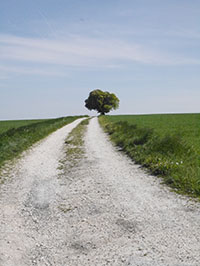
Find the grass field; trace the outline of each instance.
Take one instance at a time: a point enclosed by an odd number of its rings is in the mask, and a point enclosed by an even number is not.
[[[7,160],[11,160],[17,156],[23,151],[30,147],[31,145],[45,137],[49,134],[67,124],[72,122],[81,116],[74,116],[72,117],[66,117],[54,119],[41,120],[38,122],[34,119],[32,124],[30,121],[25,122],[26,121],[21,121],[21,125],[24,123],[26,124],[20,127],[20,121],[14,121],[10,122],[10,129],[1,133],[0,136],[0,167],[2,167]]]
[[[100,117],[100,122],[104,128],[110,135],[111,139],[134,160],[138,163],[149,169],[152,173],[163,177],[164,182],[178,191],[178,192],[200,197],[200,114],[163,114],[161,115],[133,115],[111,116],[104,116]]]
[[[45,120],[8,120],[6,121],[0,121],[0,134],[1,134],[6,131],[12,128],[18,128],[24,126],[30,125],[31,124],[41,122]]]

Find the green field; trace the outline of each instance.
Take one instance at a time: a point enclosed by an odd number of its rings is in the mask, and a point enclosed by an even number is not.
[[[54,119],[41,120],[37,121],[36,120],[28,121],[24,121],[22,120],[20,125],[20,121],[10,121],[7,123],[7,128],[9,128],[6,132],[5,129],[0,135],[0,169],[4,165],[7,160],[11,160],[17,156],[22,152],[30,147],[31,145],[45,137],[54,131],[72,122],[81,116],[69,116],[71,117],[66,117]],[[4,121],[0,123],[2,123],[5,125]]]
[[[163,177],[164,182],[178,191],[178,192],[200,197],[200,114],[160,114],[156,115],[132,115],[104,116],[100,117],[100,122],[104,128],[110,135],[111,139],[137,163],[138,163],[149,169],[151,173]]]
[[[130,115],[108,116],[109,121],[113,122],[122,121],[126,121],[130,124],[135,124],[139,127],[145,127],[153,129],[159,136],[164,136],[167,134],[173,135],[176,134],[180,135],[186,142],[200,152],[200,114],[156,114],[154,115]]]
[[[35,123],[45,121],[43,120],[9,120],[5,121],[0,121],[0,134],[12,128],[18,128],[20,127],[29,125]]]

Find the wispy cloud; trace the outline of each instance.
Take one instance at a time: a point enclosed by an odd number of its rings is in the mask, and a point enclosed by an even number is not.
[[[64,39],[48,39],[26,38],[9,35],[0,35],[0,59],[5,61],[18,63],[23,62],[43,64],[79,67],[116,67],[132,63],[137,63],[157,65],[167,65],[200,64],[200,61],[195,59],[189,59],[160,53],[152,50],[142,45],[113,39],[101,39],[89,38],[78,36],[70,36]],[[24,73],[30,74],[29,73],[45,75],[50,75],[53,73],[49,70],[39,70],[20,68],[15,68],[12,65],[3,69],[13,72]],[[56,72],[55,75],[59,75],[59,72]]]
[[[36,75],[49,76],[58,76],[63,77],[61,76],[66,76],[66,73],[52,69],[48,68],[48,67],[44,69],[40,68],[39,69],[35,67],[31,66],[27,67],[15,66],[8,66],[0,65],[0,69],[1,73],[7,73],[24,74]],[[0,78],[1,79],[5,79],[9,77],[5,75],[4,75]]]
[[[3,58],[18,60],[33,61],[56,64],[79,66],[93,66],[103,62],[104,63],[106,62],[110,64],[113,60],[121,60],[136,61],[144,63],[154,63],[159,60],[152,53],[148,53],[140,46],[135,44],[131,45],[117,40],[107,40],[76,37],[70,37],[64,40],[42,39],[24,38],[12,36],[8,36],[0,35],[0,45],[1,53],[0,57]]]

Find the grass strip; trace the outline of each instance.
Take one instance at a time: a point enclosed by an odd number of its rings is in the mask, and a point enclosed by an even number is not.
[[[110,135],[110,139],[137,163],[147,168],[153,174],[162,177],[164,182],[179,193],[189,195],[195,197],[200,198],[200,158],[199,154],[195,148],[181,136],[181,132],[174,132],[171,134],[159,135],[154,129],[147,127],[141,127],[135,124],[131,124],[126,121],[119,121],[111,122],[111,119],[107,116],[100,116],[99,121],[104,130]]]
[[[61,163],[59,168],[60,170],[62,169],[64,173],[67,171],[68,171],[74,167],[76,167],[84,155],[84,136],[87,126],[89,122],[89,118],[84,120],[77,126],[77,127],[72,130],[65,141],[65,157],[59,162]]]
[[[78,118],[80,118],[80,116],[70,116],[68,117],[64,117],[55,119],[51,119],[45,120],[41,122],[35,123],[20,127],[16,128],[12,128],[0,134],[0,168],[4,165],[7,160],[11,160],[17,156],[22,152],[30,147],[31,145],[45,137],[54,131],[72,122]]]

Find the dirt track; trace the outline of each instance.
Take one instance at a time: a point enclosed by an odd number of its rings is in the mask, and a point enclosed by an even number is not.
[[[72,168],[59,176],[58,161],[63,157],[63,150],[64,140],[68,133],[78,122],[78,120],[54,133],[32,149],[18,162],[12,174],[12,178],[1,186],[0,195],[0,266],[46,265],[67,266],[85,265],[98,266],[108,265],[169,266],[199,266],[200,258],[200,204],[186,199],[171,192],[164,186],[160,184],[157,178],[148,175],[121,153],[114,148],[100,128],[96,118],[90,121],[85,139],[85,155],[76,167]]]

